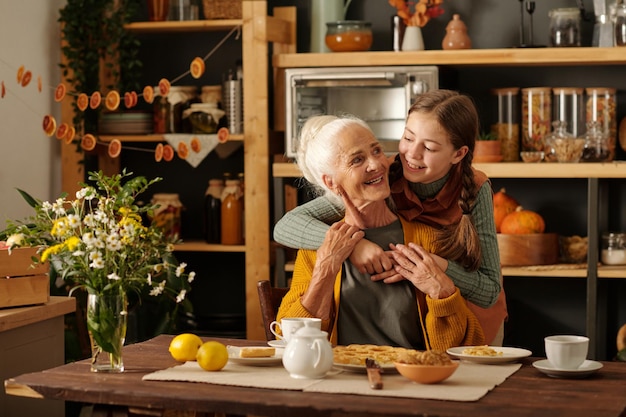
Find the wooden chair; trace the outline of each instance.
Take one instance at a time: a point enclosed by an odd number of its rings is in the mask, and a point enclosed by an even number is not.
[[[276,320],[276,316],[282,300],[285,295],[288,291],[288,288],[272,287],[270,280],[261,280],[257,282],[257,287],[264,328],[267,340],[274,340],[275,338],[269,327],[272,321]]]

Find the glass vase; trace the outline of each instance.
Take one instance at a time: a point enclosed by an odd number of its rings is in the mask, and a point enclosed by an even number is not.
[[[100,372],[120,373],[124,371],[122,352],[127,329],[127,298],[123,289],[116,287],[99,294],[88,294],[87,305],[87,326],[90,338],[92,351],[91,362],[91,372]]]

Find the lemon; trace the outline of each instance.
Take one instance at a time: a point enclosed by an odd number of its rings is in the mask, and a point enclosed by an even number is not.
[[[200,367],[208,371],[217,371],[222,369],[228,361],[228,352],[226,347],[224,344],[214,341],[210,341],[202,344],[198,350],[197,353],[196,359]]]
[[[179,362],[194,361],[199,348],[203,343],[202,339],[197,335],[189,333],[182,333],[173,338],[169,346],[169,351],[173,358]]]

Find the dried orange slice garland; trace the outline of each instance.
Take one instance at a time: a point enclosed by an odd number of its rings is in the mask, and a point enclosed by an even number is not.
[[[56,121],[54,117],[50,115],[45,115],[43,121],[43,129],[47,136],[51,136],[55,133],[56,127]]]
[[[171,85],[169,81],[167,79],[163,78],[159,81],[158,87],[159,85],[159,91],[161,96],[167,96],[170,90]]]
[[[117,158],[120,155],[122,147],[120,140],[115,138],[115,139],[111,140],[111,141],[108,146],[108,153],[109,157],[113,158]]]
[[[96,91],[97,92],[92,93],[91,98],[90,96],[89,107],[92,109],[96,109],[100,106],[101,102],[102,101],[100,92]]]
[[[229,134],[229,130],[225,127],[221,127],[217,132],[217,138],[219,143],[225,143],[228,141],[230,133]]]
[[[163,160],[167,162],[169,162],[173,159],[174,155],[174,150],[172,146],[168,144],[163,146]]]
[[[193,137],[190,142],[190,146],[194,153],[199,153],[201,149],[201,144],[200,140],[196,137]]]
[[[105,106],[108,110],[113,111],[114,111],[119,107],[120,101],[120,97],[119,93],[115,90],[112,90],[107,93],[105,100]]]
[[[86,110],[89,105],[89,98],[86,93],[80,93],[77,99],[77,103],[76,103],[79,110],[84,111]]]
[[[86,134],[82,137],[81,142],[81,147],[86,151],[90,151],[94,149],[95,149],[97,143],[96,139],[93,135],[89,134]]]
[[[61,83],[56,87],[55,91],[54,98],[56,102],[59,102],[63,100],[66,94],[66,86],[62,83]]]
[[[199,57],[195,57],[192,61],[190,65],[190,73],[193,78],[198,79],[204,74],[205,70],[205,63],[203,59]]]
[[[189,148],[187,144],[184,142],[182,141],[178,143],[177,151],[179,158],[184,159],[186,159],[188,156],[189,152]]]
[[[143,90],[143,97],[145,102],[149,104],[152,104],[154,100],[154,90],[152,86],[145,86]]]
[[[69,125],[67,123],[63,122],[58,127],[56,131],[56,138],[59,139],[59,140],[64,138],[67,134],[69,129]]]

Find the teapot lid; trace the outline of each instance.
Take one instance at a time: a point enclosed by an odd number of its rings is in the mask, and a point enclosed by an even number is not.
[[[322,331],[317,328],[312,326],[313,325],[307,325],[305,322],[305,326],[297,330],[294,334],[294,336],[301,337],[318,337],[322,336],[326,338],[328,334],[326,331]]]

